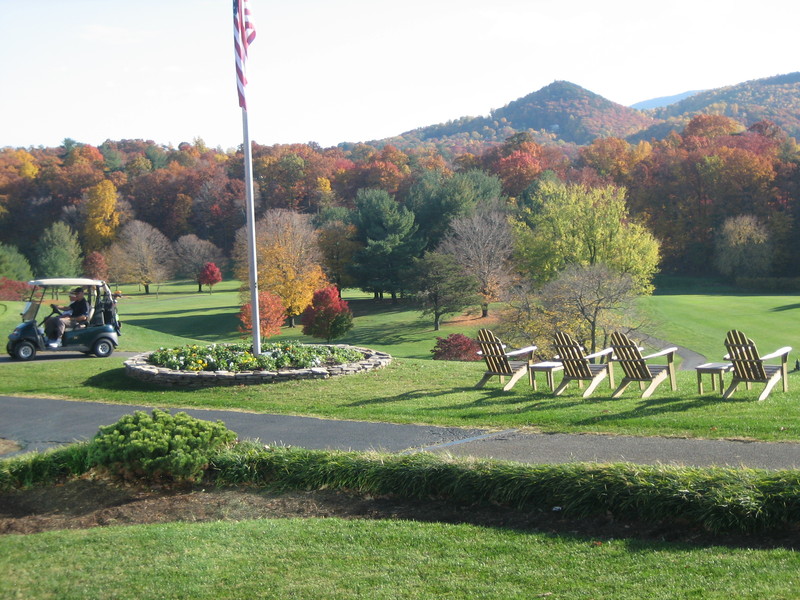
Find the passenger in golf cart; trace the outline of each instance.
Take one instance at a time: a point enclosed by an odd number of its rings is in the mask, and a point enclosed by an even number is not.
[[[57,348],[61,343],[61,339],[68,325],[74,328],[78,326],[86,326],[88,323],[88,317],[90,310],[89,304],[84,296],[84,291],[82,287],[77,287],[69,293],[71,303],[67,306],[61,306],[51,305],[53,309],[61,311],[60,314],[54,314],[46,318],[44,325],[46,337],[48,338],[47,343],[48,348]]]
[[[20,360],[32,360],[38,351],[50,350],[57,351],[77,351],[101,357],[108,357],[117,346],[121,327],[116,310],[116,298],[104,281],[80,278],[56,278],[36,280],[28,282],[32,289],[22,313],[22,321],[9,336],[6,350],[11,357]],[[69,306],[65,307],[49,302],[65,289],[71,289]],[[39,307],[49,305],[52,312],[41,318]],[[60,336],[61,344],[53,344],[50,338]],[[72,310],[70,316],[65,313]]]

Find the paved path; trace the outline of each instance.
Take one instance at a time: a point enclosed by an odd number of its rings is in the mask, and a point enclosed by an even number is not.
[[[700,466],[742,466],[771,469],[800,469],[800,444],[599,435],[534,434],[514,429],[504,431],[330,420],[313,418],[212,410],[186,410],[190,415],[209,420],[221,420],[244,439],[256,439],[263,443],[297,446],[313,449],[378,450],[399,453],[423,451],[547,464],[567,462],[629,462],[641,464],[666,464]],[[99,426],[112,423],[135,410],[151,411],[150,407],[0,396],[0,438],[14,440],[23,445],[25,451],[41,450],[93,437]]]

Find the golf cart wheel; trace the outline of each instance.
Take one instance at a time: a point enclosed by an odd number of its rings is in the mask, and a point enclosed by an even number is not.
[[[12,356],[18,360],[24,361],[31,360],[35,357],[36,353],[36,347],[31,343],[27,341],[24,341],[17,344],[14,349]]]
[[[96,356],[100,358],[104,358],[109,356],[113,353],[114,347],[113,343],[109,339],[105,338],[101,338],[95,342],[92,349],[92,353]]]

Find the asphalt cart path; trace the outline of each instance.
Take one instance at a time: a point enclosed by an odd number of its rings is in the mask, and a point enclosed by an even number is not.
[[[187,414],[206,420],[221,420],[242,438],[256,440],[266,445],[285,445],[312,449],[375,450],[397,453],[429,452],[546,464],[570,462],[620,462],[698,466],[723,466],[774,469],[800,469],[800,444],[581,434],[538,434],[516,429],[502,431],[348,421],[230,411],[186,409]],[[22,446],[22,451],[40,451],[92,437],[100,426],[113,423],[136,410],[150,411],[153,407],[106,404],[100,403],[0,396],[0,438],[15,441]]]

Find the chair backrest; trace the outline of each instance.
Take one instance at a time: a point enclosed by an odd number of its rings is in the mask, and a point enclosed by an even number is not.
[[[725,344],[728,354],[728,358],[732,362],[734,370],[734,376],[738,379],[745,381],[763,381],[767,379],[762,360],[760,358],[758,351],[754,342],[748,338],[740,331],[732,330],[727,333]]]
[[[568,334],[561,332],[557,332],[554,339],[555,349],[559,359],[563,364],[565,376],[576,378],[586,378],[591,379],[592,375],[588,361],[585,357],[583,348]]]
[[[613,332],[611,338],[611,345],[613,349],[614,360],[620,363],[625,374],[626,378],[636,380],[647,380],[653,378],[640,351],[638,344],[634,342],[625,334],[618,332]]]
[[[513,371],[507,357],[504,346],[500,340],[489,329],[479,329],[477,340],[480,346],[482,356],[486,363],[487,369],[493,372],[512,375]]]

